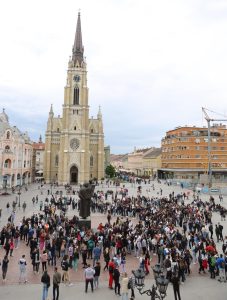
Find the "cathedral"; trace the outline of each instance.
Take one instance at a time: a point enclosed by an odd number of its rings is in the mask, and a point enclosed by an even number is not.
[[[104,137],[102,116],[100,107],[96,118],[89,118],[88,88],[87,85],[87,66],[84,57],[84,48],[82,42],[82,35],[80,14],[78,14],[77,24],[75,38],[72,53],[68,63],[67,78],[66,85],[64,91],[64,100],[62,116],[55,117],[52,104],[50,109],[45,137],[44,176],[47,183],[52,183],[57,182],[60,184],[81,184],[88,181],[93,178],[100,179],[104,177]]]

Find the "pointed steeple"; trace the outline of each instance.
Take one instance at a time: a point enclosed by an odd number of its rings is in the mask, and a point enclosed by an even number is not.
[[[42,137],[40,133],[39,142],[40,143],[42,143]]]
[[[78,60],[80,67],[83,61],[83,54],[84,50],[82,42],[82,35],[81,26],[80,13],[78,13],[78,15],[76,31],[74,43],[72,51],[72,59],[75,64]]]
[[[53,108],[53,104],[52,103],[50,109],[49,113],[49,117],[53,118],[54,116]]]
[[[98,119],[102,119],[101,106],[99,106],[99,110],[97,116]]]

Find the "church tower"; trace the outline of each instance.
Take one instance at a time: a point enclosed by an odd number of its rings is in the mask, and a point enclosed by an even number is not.
[[[65,183],[75,184],[82,183],[94,178],[101,179],[104,175],[104,140],[102,116],[100,108],[96,119],[93,118],[89,119],[88,91],[87,82],[87,68],[84,56],[84,48],[82,42],[82,37],[80,13],[78,15],[76,31],[74,43],[72,50],[72,56],[69,60],[68,65],[66,85],[64,91],[64,100],[62,117],[54,118],[54,114],[52,104],[50,110],[47,124],[46,139],[44,176],[47,182],[53,182],[58,181],[59,184],[67,184]]]

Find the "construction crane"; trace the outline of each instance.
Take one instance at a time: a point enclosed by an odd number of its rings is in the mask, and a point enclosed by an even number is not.
[[[206,108],[202,107],[202,110],[205,116],[206,122],[207,120],[208,128],[208,179],[210,189],[212,186],[212,172],[211,155],[211,137],[210,126],[210,122],[217,121],[227,121],[227,119],[216,119],[210,118],[207,112],[208,111],[212,112],[217,114],[217,113]]]

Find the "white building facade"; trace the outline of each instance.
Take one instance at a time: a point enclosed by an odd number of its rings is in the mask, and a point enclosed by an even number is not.
[[[27,184],[31,183],[32,159],[32,143],[27,133],[23,133],[15,126],[10,126],[8,117],[3,108],[3,111],[0,115],[0,189],[5,188],[10,188]]]

